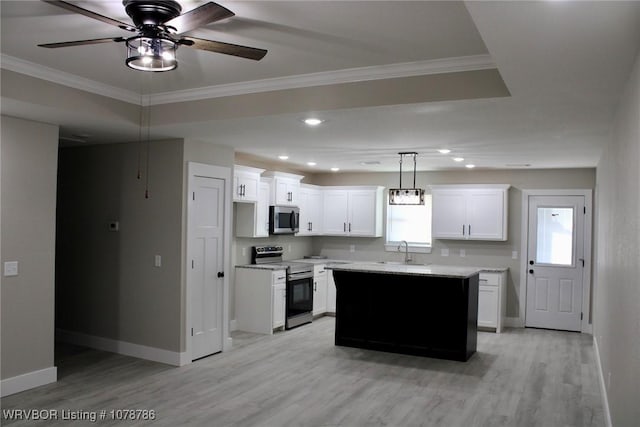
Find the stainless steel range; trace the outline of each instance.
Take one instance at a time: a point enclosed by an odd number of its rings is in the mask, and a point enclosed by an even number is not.
[[[276,245],[252,246],[252,264],[267,264],[277,266],[282,266],[286,271],[286,316],[285,329],[290,329],[310,322],[314,319],[312,313],[313,307],[313,265],[301,262],[283,261],[282,257],[284,250],[282,246]]]

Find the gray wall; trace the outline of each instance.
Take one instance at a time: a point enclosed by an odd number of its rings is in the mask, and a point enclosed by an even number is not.
[[[597,342],[613,426],[636,426],[640,418],[640,406],[637,401],[640,393],[640,207],[640,54],[617,112],[612,140],[605,151],[597,169],[597,270],[594,303],[594,335]]]
[[[146,146],[135,143],[102,145],[61,149],[59,181],[56,326],[62,329],[172,351],[182,351],[181,338],[182,265],[183,175],[183,142],[179,140],[155,141],[150,144],[149,173],[150,197],[145,200]],[[119,221],[120,231],[109,232],[109,221]],[[142,179],[136,179],[139,154],[142,160]],[[154,267],[154,255],[162,255],[162,267]]]
[[[468,265],[487,267],[509,267],[507,291],[507,317],[516,317],[520,315],[519,301],[520,285],[521,215],[522,189],[593,189],[595,185],[595,169],[553,169],[551,170],[491,170],[419,172],[416,181],[417,186],[424,188],[436,184],[510,184],[509,197],[509,211],[508,242],[480,242],[445,240],[434,240],[432,254],[414,254],[413,258],[418,262],[439,264]],[[400,260],[402,256],[396,253],[384,251],[384,237],[371,239],[363,238],[316,237],[313,241],[313,252],[337,259],[380,260]],[[379,185],[388,187],[398,187],[398,173],[331,173],[314,175],[312,183],[320,185]],[[444,247],[449,249],[449,257],[441,257],[441,251]],[[356,252],[350,253],[349,245],[356,245]],[[518,259],[512,259],[512,251],[518,251]],[[460,249],[465,249],[466,254],[464,258],[460,257]]]
[[[2,261],[19,261],[19,275],[14,277],[1,277],[1,378],[4,379],[54,366],[54,269],[55,247],[56,188],[58,132],[57,126],[1,116],[1,218],[1,235]]]

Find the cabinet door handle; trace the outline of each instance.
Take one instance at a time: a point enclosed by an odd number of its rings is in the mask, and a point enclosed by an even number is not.
[[[349,230],[347,231],[351,232],[352,226],[351,228],[351,223],[349,223]]]
[[[346,232],[346,223],[343,223],[343,231]]]
[[[469,223],[468,228],[468,233],[470,237],[471,235],[471,226]]]
[[[462,228],[462,233],[464,237],[465,234],[465,226],[463,223]]]

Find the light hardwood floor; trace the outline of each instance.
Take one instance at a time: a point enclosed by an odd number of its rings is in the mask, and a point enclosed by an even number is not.
[[[299,328],[269,336],[235,333],[233,350],[206,358],[180,368],[99,351],[70,352],[58,364],[59,382],[3,398],[2,409],[45,409],[97,411],[115,409],[153,409],[157,415],[154,422],[115,422],[108,419],[94,423],[61,421],[43,423],[2,420],[2,425],[86,425],[231,426],[507,426],[604,426],[604,420],[591,337],[587,335],[531,329],[508,329],[502,334],[479,332],[477,353],[466,363],[338,347],[333,344],[334,318],[326,317]]]

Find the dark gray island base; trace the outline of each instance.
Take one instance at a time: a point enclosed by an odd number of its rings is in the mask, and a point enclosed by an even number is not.
[[[369,271],[340,268],[336,267],[333,272],[337,292],[335,341],[336,345],[461,361],[466,361],[476,352],[477,334],[478,287],[479,277],[477,273],[464,277],[448,277],[435,275],[417,274],[409,269],[409,273],[394,271]]]

